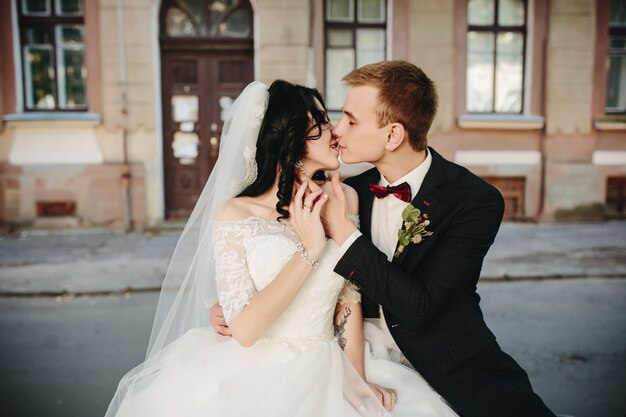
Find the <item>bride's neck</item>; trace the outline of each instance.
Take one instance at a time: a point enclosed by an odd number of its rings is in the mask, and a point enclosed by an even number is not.
[[[278,194],[278,176],[274,182],[272,186],[267,190],[261,194],[257,196],[258,201],[269,206],[275,206],[278,201],[277,192]]]

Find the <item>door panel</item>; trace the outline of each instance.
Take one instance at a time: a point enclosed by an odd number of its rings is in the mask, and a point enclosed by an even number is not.
[[[229,106],[246,85],[253,80],[253,51],[197,51],[186,53],[168,50],[162,52],[163,135],[163,146],[166,200],[166,215],[168,219],[186,217],[190,214],[217,160],[220,138],[224,117]]]

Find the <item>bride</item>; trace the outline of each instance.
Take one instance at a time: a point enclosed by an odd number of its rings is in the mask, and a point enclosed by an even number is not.
[[[332,270],[341,255],[336,243],[326,239],[320,215],[331,187],[308,193],[307,182],[297,182],[297,173],[310,174],[339,168],[338,154],[322,99],[316,90],[276,80],[269,88],[258,81],[247,86],[230,109],[222,135],[218,161],[179,240],[164,282],[145,361],[123,377],[105,416],[109,417],[192,416],[266,417],[387,415],[436,417],[456,415],[415,370],[391,359],[402,358],[375,323],[363,323],[358,290]],[[208,307],[219,301],[232,338],[217,334],[209,324]],[[354,221],[359,207],[355,192],[347,189]]]

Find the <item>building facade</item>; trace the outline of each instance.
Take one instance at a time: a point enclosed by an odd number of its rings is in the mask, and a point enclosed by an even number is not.
[[[105,226],[120,229],[154,227],[169,219],[185,218],[216,161],[224,113],[245,85],[255,79],[268,83],[278,78],[316,87],[322,92],[333,117],[338,117],[345,92],[339,78],[356,66],[385,59],[405,59],[422,68],[438,86],[440,109],[429,134],[429,144],[449,159],[465,166],[498,187],[506,198],[506,219],[547,221],[558,219],[623,217],[625,213],[626,162],[626,0],[188,0],[13,0],[0,2],[0,218],[4,224],[43,227]]]

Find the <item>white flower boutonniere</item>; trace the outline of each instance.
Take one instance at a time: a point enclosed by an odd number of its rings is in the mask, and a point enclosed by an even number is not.
[[[429,216],[425,213],[422,214],[420,210],[409,204],[404,210],[402,214],[403,222],[404,227],[398,231],[398,247],[394,255],[397,259],[409,244],[418,244],[422,242],[424,238],[432,235],[432,232],[426,229],[430,224]]]

